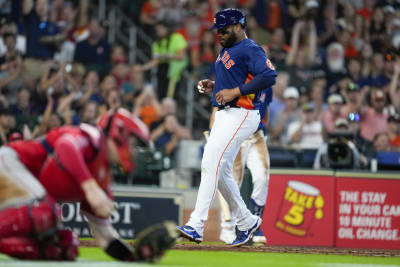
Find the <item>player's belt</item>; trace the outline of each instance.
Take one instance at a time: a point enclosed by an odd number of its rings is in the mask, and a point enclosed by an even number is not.
[[[54,152],[54,149],[53,148],[44,137],[41,141],[40,139],[40,142],[46,151],[50,154]]]
[[[222,110],[226,110],[230,108],[241,108],[237,106],[233,106],[227,105],[225,106],[218,106],[218,111]]]

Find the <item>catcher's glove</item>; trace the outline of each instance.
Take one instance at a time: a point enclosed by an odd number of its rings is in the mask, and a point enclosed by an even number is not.
[[[154,225],[148,227],[139,233],[133,245],[135,257],[135,261],[142,261],[153,262],[158,260],[162,257],[166,250],[170,249],[174,245],[178,235],[175,229],[176,226],[173,222],[167,221]]]

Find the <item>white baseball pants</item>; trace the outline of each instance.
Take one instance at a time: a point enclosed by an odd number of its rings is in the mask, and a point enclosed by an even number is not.
[[[238,185],[233,178],[232,171],[233,163],[241,144],[255,132],[258,127],[260,120],[259,110],[249,110],[242,108],[230,108],[223,110],[217,111],[209,138],[205,146],[201,167],[201,181],[199,189],[195,208],[187,224],[192,227],[202,236],[204,231],[204,223],[208,217],[208,212],[218,189],[229,204],[232,212],[236,220],[236,225],[240,231],[245,231],[252,227],[256,222],[258,217],[251,214],[241,197]]]
[[[6,146],[0,147],[0,210],[7,208],[14,207],[30,203],[32,200],[45,197],[46,191],[37,179],[31,173],[20,160],[17,153],[11,148]]]
[[[243,180],[245,166],[247,166],[251,173],[253,185],[253,191],[251,197],[259,206],[264,206],[266,202],[268,192],[270,161],[268,150],[266,144],[264,134],[262,130],[259,130],[250,137],[250,138],[243,142],[234,163],[233,170],[234,177],[240,187]]]

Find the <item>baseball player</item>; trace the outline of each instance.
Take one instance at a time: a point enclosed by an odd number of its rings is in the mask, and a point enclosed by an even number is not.
[[[267,146],[265,141],[264,130],[265,125],[263,120],[261,120],[257,131],[248,139],[243,142],[233,164],[233,176],[240,188],[243,180],[245,165],[249,168],[252,176],[253,190],[250,200],[250,210],[252,214],[262,217],[268,191],[270,161]],[[235,218],[233,217],[228,204],[219,192],[218,197],[220,202],[221,212],[221,229],[220,240],[230,245],[236,237],[235,230]],[[261,118],[268,118],[267,106],[272,102],[272,98],[271,87],[263,91],[260,98],[261,102],[260,112]],[[252,240],[255,243],[266,243],[266,239],[261,229],[258,229],[254,234]]]
[[[69,230],[60,230],[60,210],[56,202],[73,201],[81,201],[81,209],[99,246],[103,248],[110,256],[123,261],[140,261],[153,260],[161,255],[173,242],[174,226],[163,224],[155,227],[138,236],[139,242],[133,249],[129,247],[121,240],[108,219],[114,208],[110,187],[111,180],[110,171],[110,163],[119,163],[124,171],[129,171],[133,168],[129,143],[130,136],[134,135],[145,141],[148,141],[148,130],[142,122],[133,116],[126,110],[121,108],[107,113],[99,120],[99,128],[84,124],[78,127],[66,126],[54,129],[38,140],[18,141],[0,148],[0,252],[16,258],[30,259],[74,260],[77,256],[77,237]]]
[[[223,9],[216,14],[213,29],[217,30],[218,37],[222,48],[215,64],[216,74],[216,82],[209,80],[199,81],[198,86],[203,93],[213,92],[212,99],[213,106],[217,109],[212,123],[212,127],[208,141],[205,147],[201,167],[201,181],[195,207],[186,225],[176,227],[182,236],[192,241],[199,243],[203,240],[204,223],[207,219],[209,209],[218,189],[227,201],[236,219],[237,235],[231,246],[236,247],[247,243],[263,222],[259,216],[251,214],[240,195],[239,188],[232,176],[232,170],[233,162],[243,141],[249,138],[257,129],[260,122],[260,96],[263,89],[271,87],[275,82],[276,73],[273,66],[267,57],[263,49],[252,40],[247,38],[245,31],[246,24],[244,14],[238,9]]]

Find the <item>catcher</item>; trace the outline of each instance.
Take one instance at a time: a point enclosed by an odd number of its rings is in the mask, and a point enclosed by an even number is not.
[[[149,134],[146,126],[125,109],[121,108],[115,111],[110,111],[100,118],[98,125],[100,129],[83,123],[80,127],[66,126],[54,129],[40,139],[14,142],[0,148],[0,252],[16,258],[25,259],[74,260],[78,257],[78,241],[76,235],[71,231],[61,228],[61,213],[57,202],[72,201],[81,202],[82,213],[87,217],[89,226],[97,243],[107,254],[121,261],[153,261],[162,256],[164,252],[174,244],[176,234],[173,224],[165,222],[151,227],[139,234],[133,248],[122,241],[108,219],[114,208],[110,186],[111,182],[110,163],[119,163],[124,171],[129,171],[134,167],[131,160],[130,137],[135,136],[146,142]]]

